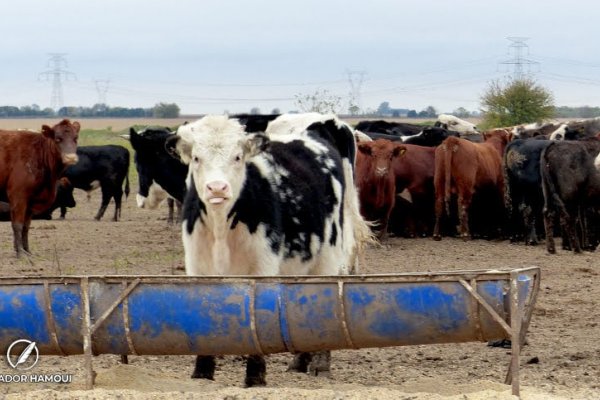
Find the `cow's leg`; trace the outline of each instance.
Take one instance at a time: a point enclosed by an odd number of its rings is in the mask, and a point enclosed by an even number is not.
[[[460,193],[458,199],[458,205],[460,224],[460,236],[465,240],[470,240],[469,219],[469,211],[472,199],[471,195]]]
[[[17,258],[21,258],[19,257],[26,252],[23,247],[23,239],[22,235],[23,227],[23,222],[11,222],[13,233],[13,246],[16,253]]]
[[[117,187],[113,196],[115,203],[115,212],[113,217],[113,221],[117,221],[119,220],[121,216],[122,200],[123,190],[119,187]]]
[[[543,210],[544,220],[544,224],[546,239],[546,247],[549,254],[555,254],[556,252],[554,237],[554,217],[555,219],[554,211],[550,209],[550,208],[547,204]]]
[[[30,215],[26,215],[26,218],[23,225],[22,232],[23,244],[23,248],[26,252],[26,254],[31,255],[29,247],[28,235],[29,233],[31,221],[32,216],[29,214]]]
[[[260,355],[251,355],[247,357],[245,385],[245,387],[262,386],[266,386],[266,367],[265,358]]]
[[[194,370],[191,378],[196,379],[205,379],[214,380],[214,374],[216,366],[215,357],[213,356],[197,356]]]
[[[288,366],[288,371],[291,371],[303,373],[308,373],[314,376],[320,375],[323,376],[330,376],[330,371],[331,351],[319,351],[317,352],[309,352],[295,353],[292,361]]]
[[[66,215],[67,209],[66,207],[62,206],[60,208],[60,219],[63,219],[64,220]]]
[[[581,245],[577,234],[576,223],[577,218],[574,219],[570,216],[574,214],[569,213],[566,209],[562,208],[561,211],[561,223],[563,230],[564,234],[568,237],[571,244],[572,248],[575,253],[581,253]],[[576,212],[578,210],[575,210],[575,215],[577,215]]]
[[[443,214],[444,206],[444,199],[443,195],[437,196],[436,194],[435,205],[435,221],[433,233],[433,239],[438,241],[441,240],[441,235],[440,231],[441,227],[441,219]]]
[[[175,222],[174,217],[174,204],[175,200],[173,198],[169,197],[170,198],[167,198],[168,211],[168,215],[167,222],[170,226],[172,224]]]
[[[97,220],[100,220],[103,216],[111,199],[113,195],[112,191],[105,187],[108,185],[103,185],[101,186],[102,194],[102,198],[101,205],[95,217],[93,217]]]
[[[537,245],[538,241],[535,227],[536,223],[534,212],[531,206],[525,206],[522,212],[523,218],[526,230],[525,245]]]
[[[308,367],[312,359],[312,354],[307,352],[303,352],[301,353],[295,353],[292,361],[288,366],[288,371],[292,371],[297,372],[304,373],[308,372]]]
[[[312,352],[312,359],[308,366],[308,373],[314,376],[320,375],[323,376],[330,376],[331,351],[327,350],[326,351]]]
[[[8,202],[13,205],[11,209],[11,224],[13,232],[13,245],[18,259],[22,255],[31,256],[28,250],[28,232],[31,219],[31,214],[27,212],[27,208],[26,205],[14,199]]]

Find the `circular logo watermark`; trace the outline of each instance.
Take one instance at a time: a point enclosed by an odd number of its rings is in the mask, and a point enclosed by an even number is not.
[[[39,352],[37,348],[36,343],[25,339],[20,339],[13,342],[9,347],[7,351],[7,360],[9,364],[13,369],[22,370],[28,370],[32,368],[37,364],[39,356]]]

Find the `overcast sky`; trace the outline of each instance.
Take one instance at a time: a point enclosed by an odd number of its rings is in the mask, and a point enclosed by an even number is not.
[[[0,105],[19,106],[37,104],[43,108],[51,105],[52,75],[42,74],[53,69],[48,53],[64,53],[67,64],[61,68],[74,74],[62,82],[64,105],[92,106],[100,100],[97,85],[106,89],[106,102],[111,106],[150,107],[159,102],[176,102],[185,114],[198,113],[246,112],[256,106],[265,114],[277,107],[283,112],[295,109],[295,96],[325,90],[347,101],[350,90],[349,75],[357,83],[363,77],[360,101],[363,109],[376,109],[382,101],[388,101],[391,107],[421,110],[432,104],[439,112],[450,112],[461,106],[471,110],[479,109],[481,95],[492,79],[501,79],[513,73],[513,65],[501,64],[514,58],[508,37],[527,37],[528,50],[522,56],[537,63],[523,68],[554,94],[556,106],[600,105],[600,22],[600,3],[596,1],[540,1],[424,0],[414,1],[350,0],[338,1],[316,0],[301,1],[269,0],[232,1],[222,0],[117,0],[88,1],[76,0],[20,0],[3,2],[0,29]]]

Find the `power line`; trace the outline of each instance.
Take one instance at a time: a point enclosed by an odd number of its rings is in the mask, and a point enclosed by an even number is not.
[[[361,91],[365,76],[367,72],[363,70],[357,71],[352,71],[348,70],[347,73],[348,77],[348,81],[350,85],[350,105],[356,107],[355,112],[359,113],[362,108],[361,99]]]
[[[75,74],[62,68],[67,68],[66,53],[49,53],[49,58],[47,66],[52,69],[50,69],[39,74],[39,79],[45,77],[48,82],[52,77],[52,88],[50,106],[56,111],[63,107],[63,94],[62,81],[63,79],[67,81],[71,79],[76,79]]]
[[[98,97],[98,104],[106,105],[107,103],[107,93],[109,88],[110,82],[110,80],[96,80],[94,81]]]
[[[500,64],[509,65],[513,65],[513,73],[512,75],[514,80],[523,80],[527,75],[531,75],[531,66],[534,65],[539,66],[540,63],[525,57],[524,53],[529,54],[529,47],[525,42],[530,38],[522,37],[508,37],[507,39],[513,43],[509,45],[509,51],[512,51],[513,57],[507,60],[500,62]],[[525,67],[527,67],[527,72],[525,72]]]

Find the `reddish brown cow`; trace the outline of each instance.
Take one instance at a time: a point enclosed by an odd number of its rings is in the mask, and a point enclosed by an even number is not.
[[[395,146],[399,151],[399,155],[393,159],[392,163],[395,179],[396,193],[400,193],[407,189],[411,197],[411,202],[406,204],[408,206],[405,213],[407,216],[407,229],[406,233],[410,236],[423,235],[430,234],[433,220],[434,188],[433,184],[435,163],[435,147],[429,147],[407,144],[396,144]],[[401,206],[398,203],[396,207]]]
[[[445,140],[435,151],[435,173],[434,177],[435,195],[435,224],[433,238],[441,241],[440,224],[445,205],[446,213],[450,215],[450,201],[453,193],[457,194],[458,212],[460,224],[460,234],[465,240],[470,238],[469,221],[468,215],[474,194],[478,191],[487,191],[494,192],[494,197],[499,205],[503,204],[504,186],[502,167],[502,155],[507,144],[513,136],[507,130],[499,129],[483,133],[484,143],[473,143],[463,139],[452,137]]]
[[[377,223],[376,227],[379,231],[377,236],[381,239],[387,235],[387,227],[390,214],[395,204],[396,191],[394,174],[392,168],[392,160],[400,155],[401,150],[390,141],[385,139],[378,139],[373,142],[359,142],[356,162],[356,185],[359,193],[360,205],[360,211],[364,219]]]
[[[77,162],[76,150],[80,124],[66,119],[52,127],[42,126],[42,133],[23,131],[0,131],[0,201],[8,201],[14,238],[14,248],[18,258],[23,254],[32,255],[29,251],[28,234],[32,216],[45,212],[53,203],[56,195],[57,182],[66,167]],[[6,210],[7,206],[5,202],[1,208]]]

